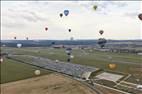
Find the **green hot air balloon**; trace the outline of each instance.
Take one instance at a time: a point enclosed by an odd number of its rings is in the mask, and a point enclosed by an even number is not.
[[[94,5],[93,8],[96,12],[97,9],[97,5]]]

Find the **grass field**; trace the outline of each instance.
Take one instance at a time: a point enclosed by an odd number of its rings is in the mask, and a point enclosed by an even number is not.
[[[136,54],[119,53],[103,52],[101,52],[93,50],[93,52],[89,52],[89,50],[85,50],[75,49],[77,50],[73,50],[73,54],[75,57],[72,61],[72,63],[76,63],[81,64],[93,66],[109,70],[108,65],[110,63],[115,63],[117,64],[117,68],[114,70],[113,71],[129,72],[129,68],[131,68],[131,66],[134,68],[139,66],[140,65],[142,60],[141,56],[135,55]],[[66,61],[67,57],[67,56],[64,49],[60,49],[44,48],[20,48],[22,49],[13,48],[12,50],[16,53],[23,54],[27,54],[36,56],[47,57],[51,59],[55,60],[57,59],[62,61]],[[134,64],[130,64],[129,62],[136,63]],[[113,59],[109,59],[110,56]],[[118,63],[120,62],[125,62],[123,63]],[[125,63],[126,62],[128,63]]]
[[[90,53],[90,50],[88,50],[74,49],[73,51],[74,59],[70,62],[74,63],[86,65],[97,67],[106,70],[110,70],[108,66],[109,63],[116,63],[117,66],[116,69],[111,70],[111,71],[115,71],[127,73],[136,73],[134,72],[133,72],[129,69],[141,67],[140,65],[142,64],[142,60],[141,56],[139,56],[135,54],[121,53],[103,52],[98,51],[94,50],[93,49]],[[20,48],[21,49],[15,48],[10,48],[6,47],[8,48],[2,48],[2,52],[6,52],[16,54],[23,54],[37,56],[43,57],[55,60],[57,59],[62,61],[66,61],[67,57],[66,52],[65,54],[65,49],[56,49],[44,47],[45,48],[38,47]],[[16,68],[15,68],[15,69],[19,70]],[[14,61],[9,61],[12,62]],[[32,71],[34,70],[29,70]],[[111,56],[111,60],[110,58]],[[30,69],[29,67],[28,69]]]
[[[48,74],[52,72],[47,70],[46,70],[38,68],[38,67],[33,66],[21,63],[8,59],[4,59],[4,61],[5,62],[1,63],[1,79],[0,83],[4,83],[13,81],[20,80],[33,77],[36,76],[34,73],[35,70],[41,70],[41,75]]]

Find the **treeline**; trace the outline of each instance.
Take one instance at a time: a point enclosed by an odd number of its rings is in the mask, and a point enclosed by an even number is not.
[[[98,41],[99,40],[1,40],[1,46],[15,47],[18,43],[25,47],[45,47],[55,45],[96,45]],[[136,46],[139,45],[137,46],[142,46],[142,40],[107,40],[107,44],[105,45],[119,45],[124,46],[125,44],[125,46],[129,44],[129,43]]]

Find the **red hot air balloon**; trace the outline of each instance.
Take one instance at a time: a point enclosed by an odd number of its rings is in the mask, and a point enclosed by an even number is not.
[[[48,29],[46,26],[45,28],[46,32]]]
[[[105,31],[101,30],[98,32],[102,35],[104,32]]]
[[[138,15],[138,17],[141,21],[142,20],[142,13]]]

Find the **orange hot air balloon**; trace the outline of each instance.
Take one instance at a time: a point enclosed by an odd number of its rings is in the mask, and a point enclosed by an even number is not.
[[[110,69],[115,69],[116,68],[116,64],[110,64],[108,65]]]

